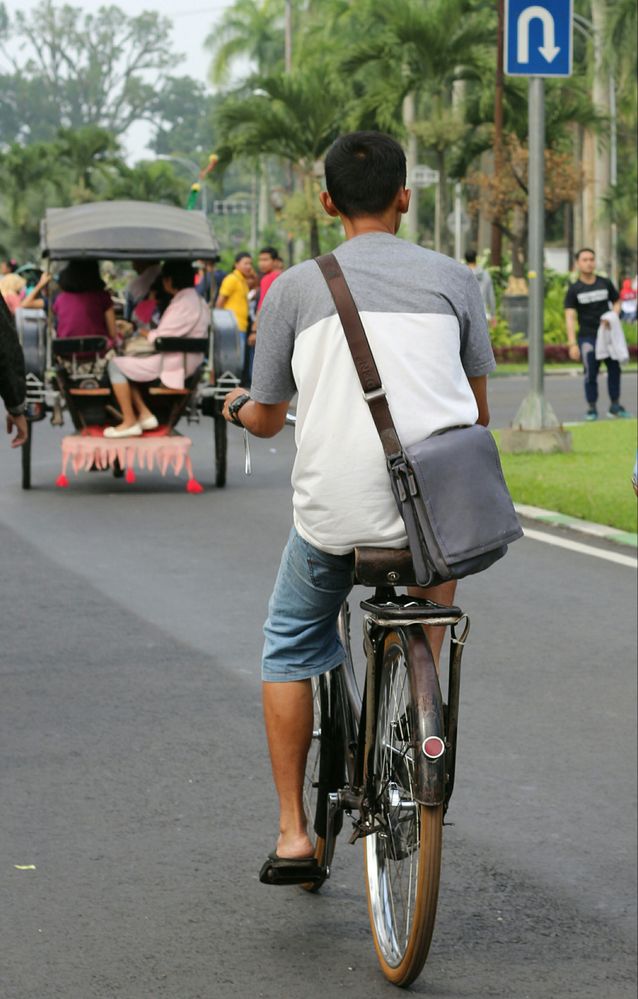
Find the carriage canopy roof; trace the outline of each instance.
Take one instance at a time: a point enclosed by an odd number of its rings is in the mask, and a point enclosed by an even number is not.
[[[218,252],[219,245],[202,213],[163,204],[138,201],[109,201],[83,204],[67,208],[49,208],[41,224],[41,247],[43,255],[53,259],[66,260],[73,258],[110,259],[187,259],[206,258]]]

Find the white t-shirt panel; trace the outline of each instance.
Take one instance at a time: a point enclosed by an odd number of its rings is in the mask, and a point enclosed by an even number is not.
[[[336,315],[312,325],[296,338],[291,367],[299,389],[296,428],[297,455],[292,474],[294,518],[297,531],[316,548],[335,554],[346,554],[355,546],[401,547],[407,543],[404,526],[393,497],[381,444],[361,388],[340,321]],[[478,415],[475,399],[459,358],[459,324],[454,316],[364,312],[361,316],[400,438],[405,447],[439,430],[461,424],[474,424]],[[427,336],[428,352],[418,347]]]

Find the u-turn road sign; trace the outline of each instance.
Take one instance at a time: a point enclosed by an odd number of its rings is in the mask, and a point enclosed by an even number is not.
[[[573,0],[505,0],[505,71],[507,75],[516,76],[564,77],[570,76],[572,72]]]

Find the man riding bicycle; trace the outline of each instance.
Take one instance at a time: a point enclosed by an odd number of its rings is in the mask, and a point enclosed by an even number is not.
[[[313,714],[311,679],[340,665],[344,654],[335,629],[339,610],[353,584],[355,547],[406,548],[405,528],[392,494],[382,447],[369,411],[330,291],[316,263],[309,259],[281,275],[263,304],[250,397],[240,387],[226,397],[224,416],[259,437],[272,437],[283,428],[290,400],[297,392],[296,431],[297,455],[292,475],[294,521],[269,604],[262,664],[264,714],[274,780],[280,804],[280,829],[276,847],[261,871],[265,881],[268,867],[286,868],[288,883],[308,881],[316,865],[306,823],[302,793],[306,759],[312,736]],[[394,139],[381,133],[357,132],[340,137],[329,150],[325,163],[326,191],[319,196],[327,214],[342,221],[346,239],[335,252],[360,313],[403,447],[455,425],[488,424],[487,375],[495,367],[480,290],[470,270],[451,259],[396,237],[409,203],[404,152]],[[455,581],[413,593],[450,606],[454,599]],[[429,636],[435,658],[439,655],[444,629],[430,629]]]

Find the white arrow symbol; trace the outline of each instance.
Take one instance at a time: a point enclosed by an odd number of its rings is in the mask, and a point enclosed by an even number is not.
[[[553,15],[545,8],[540,6],[530,6],[522,11],[518,18],[517,31],[517,60],[519,64],[529,63],[529,46],[530,24],[533,19],[541,19],[543,26],[543,46],[538,49],[547,62],[551,63],[560,51],[560,47],[555,47],[555,23]]]

